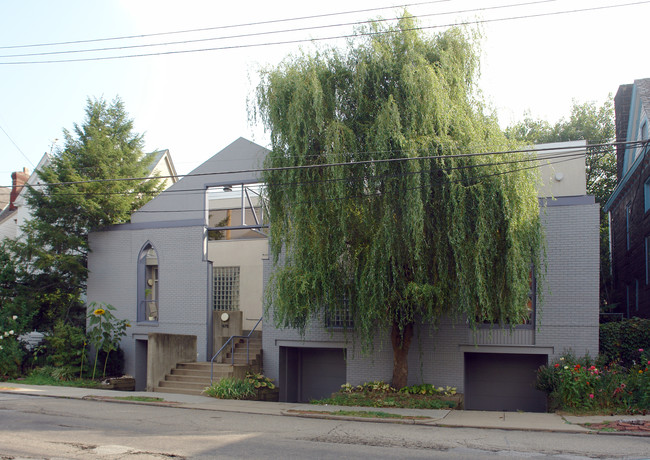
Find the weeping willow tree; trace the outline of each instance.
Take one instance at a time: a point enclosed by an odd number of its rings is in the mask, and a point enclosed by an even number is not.
[[[271,241],[274,269],[266,299],[277,326],[295,328],[303,333],[314,318],[350,316],[354,333],[368,352],[380,332],[389,333],[394,354],[393,385],[399,389],[408,383],[407,357],[417,323],[435,324],[443,315],[475,325],[481,323],[518,324],[526,317],[531,264],[538,265],[541,231],[536,190],[537,174],[531,158],[519,153],[497,155],[472,155],[484,152],[506,151],[514,148],[500,130],[494,117],[485,114],[475,83],[478,71],[478,55],[474,39],[467,32],[455,28],[431,37],[417,30],[414,20],[405,14],[396,26],[374,24],[359,32],[344,50],[330,49],[288,58],[275,68],[264,70],[258,90],[256,112],[270,133],[272,146],[264,174],[270,207]]]

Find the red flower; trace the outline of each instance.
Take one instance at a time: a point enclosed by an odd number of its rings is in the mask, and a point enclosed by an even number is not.
[[[560,366],[559,363],[557,363],[553,366],[556,368],[558,368]],[[650,365],[650,362],[649,363]]]

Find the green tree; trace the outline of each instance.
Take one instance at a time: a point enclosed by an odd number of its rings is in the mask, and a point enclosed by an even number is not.
[[[600,295],[602,304],[608,304],[612,287],[609,251],[609,221],[607,215],[602,209],[616,187],[616,155],[614,145],[601,145],[615,142],[615,127],[613,102],[610,95],[601,107],[593,102],[578,103],[574,101],[569,119],[562,119],[554,125],[542,120],[537,120],[528,116],[522,121],[505,130],[510,137],[532,143],[542,143],[581,140],[586,140],[588,144],[586,163],[586,181],[587,193],[594,196],[597,202],[601,205],[600,220]]]
[[[117,98],[109,103],[102,99],[87,99],[84,124],[75,124],[72,132],[64,130],[64,147],[54,154],[50,163],[37,173],[44,187],[29,187],[27,199],[33,217],[22,227],[23,237],[8,244],[20,269],[17,275],[17,285],[26,286],[30,304],[36,311],[33,322],[41,329],[50,329],[57,319],[70,320],[80,325],[85,323],[85,311],[82,300],[87,277],[88,233],[106,226],[127,221],[131,214],[161,189],[160,179],[138,181],[113,179],[145,177],[149,175],[152,156],[143,154],[143,137],[133,131],[133,122],[128,117],[121,99]]]
[[[372,24],[349,43],[344,51],[331,49],[287,59],[276,67],[262,72],[255,113],[270,131],[272,150],[267,159],[268,170],[264,173],[270,207],[271,241],[274,269],[265,305],[273,309],[276,326],[304,330],[315,318],[350,314],[355,334],[367,352],[380,332],[390,332],[394,361],[392,384],[399,389],[407,384],[409,347],[417,324],[434,324],[444,315],[475,325],[484,322],[518,323],[526,314],[531,262],[538,266],[541,231],[536,190],[537,172],[526,163],[532,159],[524,154],[461,156],[465,154],[513,149],[515,145],[502,134],[494,117],[485,114],[475,86],[479,56],[473,40],[457,27],[432,37],[419,32],[412,18],[405,14],[396,27]],[[347,163],[336,167],[318,166],[332,163]],[[422,156],[435,156],[425,160],[412,160]]]

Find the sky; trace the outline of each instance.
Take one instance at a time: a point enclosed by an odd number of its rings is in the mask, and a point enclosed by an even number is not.
[[[83,122],[87,98],[122,99],[137,131],[144,134],[145,150],[169,149],[179,175],[187,173],[241,136],[268,147],[268,136],[260,125],[251,123],[249,114],[260,69],[276,66],[287,56],[323,47],[344,45],[344,39],[326,40],[322,38],[351,35],[357,22],[398,16],[406,4],[428,34],[436,34],[453,24],[480,21],[482,51],[480,88],[490,107],[497,113],[502,128],[515,123],[527,114],[553,122],[569,115],[573,101],[602,103],[622,85],[650,76],[650,58],[647,52],[647,20],[650,16],[650,1],[618,0],[448,0],[426,1],[367,0],[318,2],[185,0],[181,2],[162,0],[26,0],[15,2],[5,1],[0,4],[0,185],[11,185],[11,171],[34,168],[44,153],[63,147],[63,131]],[[150,35],[146,37],[33,47],[20,46]],[[169,54],[125,58],[126,55],[173,52]],[[121,49],[81,52],[77,50],[121,47]],[[89,61],[42,63],[83,58]],[[165,34],[198,29],[212,29],[186,33]],[[19,54],[41,54],[33,56],[9,57]]]

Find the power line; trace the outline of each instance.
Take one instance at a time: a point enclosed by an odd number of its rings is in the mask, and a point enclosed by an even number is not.
[[[229,25],[173,31],[134,35],[82,40],[21,45],[0,46],[0,49],[12,49],[34,47],[54,46],[74,44],[78,44],[139,38],[201,32],[254,26],[255,26],[297,21],[353,14],[370,12],[398,8],[403,8],[449,2],[454,0],[435,0],[391,6],[371,8],[339,12],[280,19],[262,21]]]
[[[258,168],[200,173],[182,175],[128,178],[115,178],[60,182],[56,183],[32,185],[37,186],[73,185],[89,183],[136,181],[144,181],[154,179],[213,176],[248,173],[259,173],[271,171],[285,171],[307,169],[315,169],[328,167],[345,166],[408,161],[478,157],[498,155],[551,152],[562,151],[581,151],[584,147],[566,146],[564,147],[532,148],[516,150],[512,150],[493,152],[467,153],[439,155],[377,159],[347,162],[327,163],[264,168]],[[646,140],[623,142],[615,142],[586,145],[585,149],[603,148],[623,145],[629,147],[646,145],[650,141]],[[370,152],[356,152],[355,154],[366,153]],[[396,153],[399,151],[392,151],[388,153]],[[586,155],[591,154],[586,151]]]
[[[464,184],[468,187],[472,187],[480,184],[482,180],[489,178],[532,169],[540,168],[542,166],[536,163],[535,165],[523,167],[511,170],[498,172],[474,177],[471,184]],[[136,210],[135,212],[146,214],[161,214],[191,212],[206,212],[224,210],[223,209],[198,209],[158,210]],[[358,195],[349,195],[341,197],[329,198],[319,198],[319,201],[325,200],[330,201],[345,199],[374,198],[385,197],[392,193],[385,191],[378,193],[366,193]],[[430,185],[425,184],[413,187],[408,187],[399,191],[399,193],[410,191],[421,190],[426,188]],[[461,178],[447,181],[448,184],[461,184],[468,181]],[[562,158],[549,164],[555,165],[572,160],[574,158]],[[314,201],[303,200],[299,203],[306,203]],[[407,175],[407,174],[395,175],[397,177]],[[433,172],[431,171],[423,171],[426,172]]]
[[[99,52],[130,49],[186,44],[211,41],[235,39],[240,38],[246,38],[305,31],[326,29],[331,28],[374,23],[395,21],[401,19],[398,17],[381,19],[373,19],[362,21],[332,24],[316,26],[309,26],[280,30],[261,32],[254,32],[225,36],[167,42],[120,46],[100,48],[56,51],[22,54],[4,55],[0,55],[0,58],[11,58],[69,54]],[[421,14],[413,17],[420,18],[493,10],[554,2],[559,0],[537,0],[527,2],[495,6],[426,14]]]
[[[396,31],[377,31],[375,32],[365,32],[333,36],[302,39],[297,39],[249,44],[238,44],[218,47],[181,50],[161,51],[157,52],[125,55],[53,60],[6,62],[0,62],[0,65],[52,64],[57,63],[100,61],[169,55],[240,49],[281,45],[298,44],[300,43],[335,40],[347,38],[355,38],[394,33]],[[615,5],[609,5],[543,13],[514,16],[503,18],[469,21],[441,25],[412,27],[403,30],[407,31],[424,30],[457,26],[474,25],[544,17],[625,7],[650,3],[650,0],[645,0]]]
[[[452,167],[440,168],[446,170],[465,169],[479,167],[495,166],[534,161],[545,161],[560,158],[570,158],[583,156],[583,147],[568,146],[566,147],[554,147],[496,152],[469,153],[449,155],[437,155],[414,157],[391,158],[339,163],[325,163],[310,165],[289,166],[270,168],[224,171],[218,171],[206,173],[179,175],[172,177],[197,177],[229,174],[252,173],[260,173],[266,171],[287,171],[305,169],[314,169],[328,167],[364,165],[379,163],[391,163],[404,161],[427,160],[481,157],[511,154],[533,153],[540,154],[558,152],[552,155],[491,163],[482,163]],[[140,181],[169,178],[173,176],[157,176],[151,177],[100,179],[94,179],[81,181],[61,182],[30,185],[34,188],[100,183]],[[602,149],[618,145],[633,146],[646,145],[648,141],[614,142],[588,145],[590,152],[585,152],[584,155],[595,155],[600,153],[592,150],[598,148]],[[325,181],[303,181],[299,182],[274,183],[269,185],[300,185],[320,183]],[[205,188],[195,189],[166,190],[165,193],[181,193],[198,191],[205,192]],[[108,192],[104,194],[124,194],[129,192]],[[74,195],[88,195],[89,193],[79,192]],[[92,192],[98,194],[103,194],[99,192]]]
[[[11,137],[4,128],[0,125],[0,129],[23,156],[32,166],[34,169],[35,167],[34,163],[27,157],[27,156]]]

